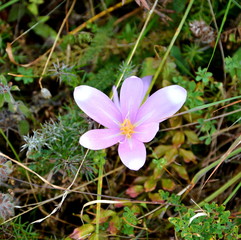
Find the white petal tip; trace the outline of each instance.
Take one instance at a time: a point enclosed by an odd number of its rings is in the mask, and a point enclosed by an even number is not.
[[[125,164],[127,168],[129,168],[131,170],[137,171],[142,167],[143,167],[144,164],[139,165],[138,162],[141,160],[137,159],[132,159],[131,161],[126,164]]]
[[[175,104],[179,104],[182,103],[182,105],[185,101],[187,96],[187,92],[184,88],[177,85],[175,85],[168,87],[170,89],[168,89],[169,91],[168,92],[170,96],[169,97],[170,101]]]
[[[84,136],[86,135],[82,135],[79,140],[79,144],[84,147],[87,148],[89,148],[90,144],[90,142],[88,138],[86,137]]]
[[[89,99],[92,95],[92,88],[88,86],[86,86],[82,85],[84,86],[79,86],[75,88],[74,93],[74,98],[76,102],[83,102]]]

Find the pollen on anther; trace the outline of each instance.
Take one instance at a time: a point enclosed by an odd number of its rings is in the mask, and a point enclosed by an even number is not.
[[[135,126],[131,123],[129,119],[125,119],[121,125],[120,129],[121,133],[121,134],[126,135],[127,138],[131,138],[131,137],[134,132],[134,130]]]

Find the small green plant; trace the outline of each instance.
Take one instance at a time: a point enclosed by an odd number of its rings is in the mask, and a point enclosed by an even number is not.
[[[16,85],[12,85],[12,83],[8,83],[6,78],[2,75],[0,75],[0,109],[6,102],[9,106],[10,107],[15,102],[13,97],[11,93],[11,91],[18,91],[19,89]]]
[[[204,61],[203,52],[199,45],[192,43],[188,45],[184,45],[183,52],[184,52],[183,54],[185,58],[185,60],[192,66],[195,62],[195,64],[199,64]]]
[[[11,222],[12,229],[12,233],[16,238],[14,239],[19,240],[27,240],[32,239],[30,240],[35,240],[39,239],[39,235],[38,233],[34,231],[33,227],[35,227],[31,224],[30,224],[27,222],[22,223],[21,218],[22,217],[18,217],[14,222]]]
[[[23,81],[24,85],[25,84],[33,83],[34,80],[33,75],[33,69],[30,68],[18,67],[17,71],[19,75],[20,76],[15,77],[15,80],[18,81]]]
[[[163,169],[163,166],[164,168],[167,163],[167,160],[166,159],[162,157],[162,158],[157,159],[153,159],[153,163],[155,164],[158,169]]]
[[[226,240],[241,239],[241,234],[238,233],[238,226],[234,224],[230,218],[230,212],[225,210],[225,206],[218,206],[217,204],[213,203],[210,204],[206,203],[201,211],[196,211],[191,208],[183,208],[181,213],[179,211],[180,217],[170,217],[169,220],[174,226],[177,236],[185,240],[209,240],[220,239],[218,240],[224,239]]]
[[[179,77],[173,77],[172,81],[177,84],[178,84],[186,89],[188,94],[187,100],[185,105],[189,108],[193,108],[199,106],[203,104],[203,102],[202,98],[204,94],[204,92],[199,89],[200,87],[193,81],[191,81],[181,76],[177,76]]]
[[[19,114],[21,116],[19,122],[25,118],[23,117],[30,117],[31,115],[31,113],[27,106],[21,101],[15,101],[15,100],[11,92],[14,91],[19,91],[19,90],[18,86],[12,84],[11,82],[7,82],[7,79],[2,75],[0,75],[0,108],[5,106],[3,105],[6,103],[10,112]]]
[[[229,56],[225,58],[225,67],[226,71],[232,73],[234,70],[234,72],[240,69],[241,69],[241,62],[236,59],[233,59],[233,58]]]
[[[240,78],[241,72],[241,48],[239,48],[234,54],[231,58],[230,56],[225,58],[225,69],[227,73],[229,73],[232,79],[232,85],[236,85],[238,87],[236,87],[239,93],[241,92]]]
[[[161,198],[162,199],[168,203],[169,204],[174,206],[175,207],[175,211],[181,211],[183,207],[183,204],[181,202],[181,198],[180,196],[173,193],[171,195],[169,192],[161,190],[159,190],[159,194]]]
[[[29,166],[34,170],[40,172],[44,174],[53,169],[55,173],[64,168],[65,169],[64,174],[72,175],[73,176],[76,172],[81,161],[84,155],[84,150],[78,143],[78,139],[81,134],[88,126],[87,122],[79,117],[76,111],[69,109],[69,114],[62,116],[58,117],[58,121],[54,121],[52,120],[42,125],[40,129],[34,130],[32,135],[24,136],[25,143],[22,147],[22,150],[27,150],[27,157],[35,161]],[[96,170],[94,162],[86,161],[85,162],[81,169],[81,173],[85,174],[88,178],[92,179]],[[99,154],[94,152],[91,154]],[[35,164],[37,160],[38,164]]]
[[[136,31],[137,33],[136,28],[136,26],[133,26],[129,23],[127,23],[124,28],[121,34],[118,38],[120,39],[124,39],[128,42],[129,42],[135,39],[137,36]]]
[[[124,209],[123,217],[124,219],[122,232],[127,235],[134,235],[134,227],[132,226],[136,226],[138,222],[138,221],[134,213],[130,208],[126,207]]]
[[[211,143],[212,139],[212,135],[216,132],[216,128],[215,126],[216,120],[205,121],[204,119],[198,119],[198,121],[200,125],[199,125],[195,127],[199,128],[202,133],[206,133],[206,135],[204,136],[199,137],[199,138],[201,141],[205,141],[205,144],[208,145]]]
[[[80,79],[78,75],[79,72],[75,66],[69,66],[62,62],[63,63],[59,63],[58,59],[57,62],[58,63],[53,63],[53,68],[48,70],[51,72],[51,76],[57,77],[58,80],[60,84],[63,82],[67,85],[73,87],[77,86],[80,82]]]
[[[201,67],[198,67],[198,71],[196,73],[197,75],[195,79],[197,81],[202,81],[205,86],[210,82],[210,78],[212,77],[212,73],[211,72],[207,72],[207,68],[202,69]]]

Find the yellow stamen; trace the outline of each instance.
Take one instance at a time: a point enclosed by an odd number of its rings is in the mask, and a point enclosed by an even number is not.
[[[123,123],[121,125],[121,129],[120,127],[121,134],[126,135],[126,137],[131,138],[132,134],[135,133],[134,129],[135,127],[130,121],[129,119],[125,119]]]

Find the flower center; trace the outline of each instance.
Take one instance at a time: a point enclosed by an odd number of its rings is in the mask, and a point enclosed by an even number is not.
[[[131,138],[132,134],[135,133],[134,129],[135,127],[130,121],[129,119],[125,119],[123,123],[121,125],[121,129],[120,127],[121,134],[126,135],[126,137]]]

